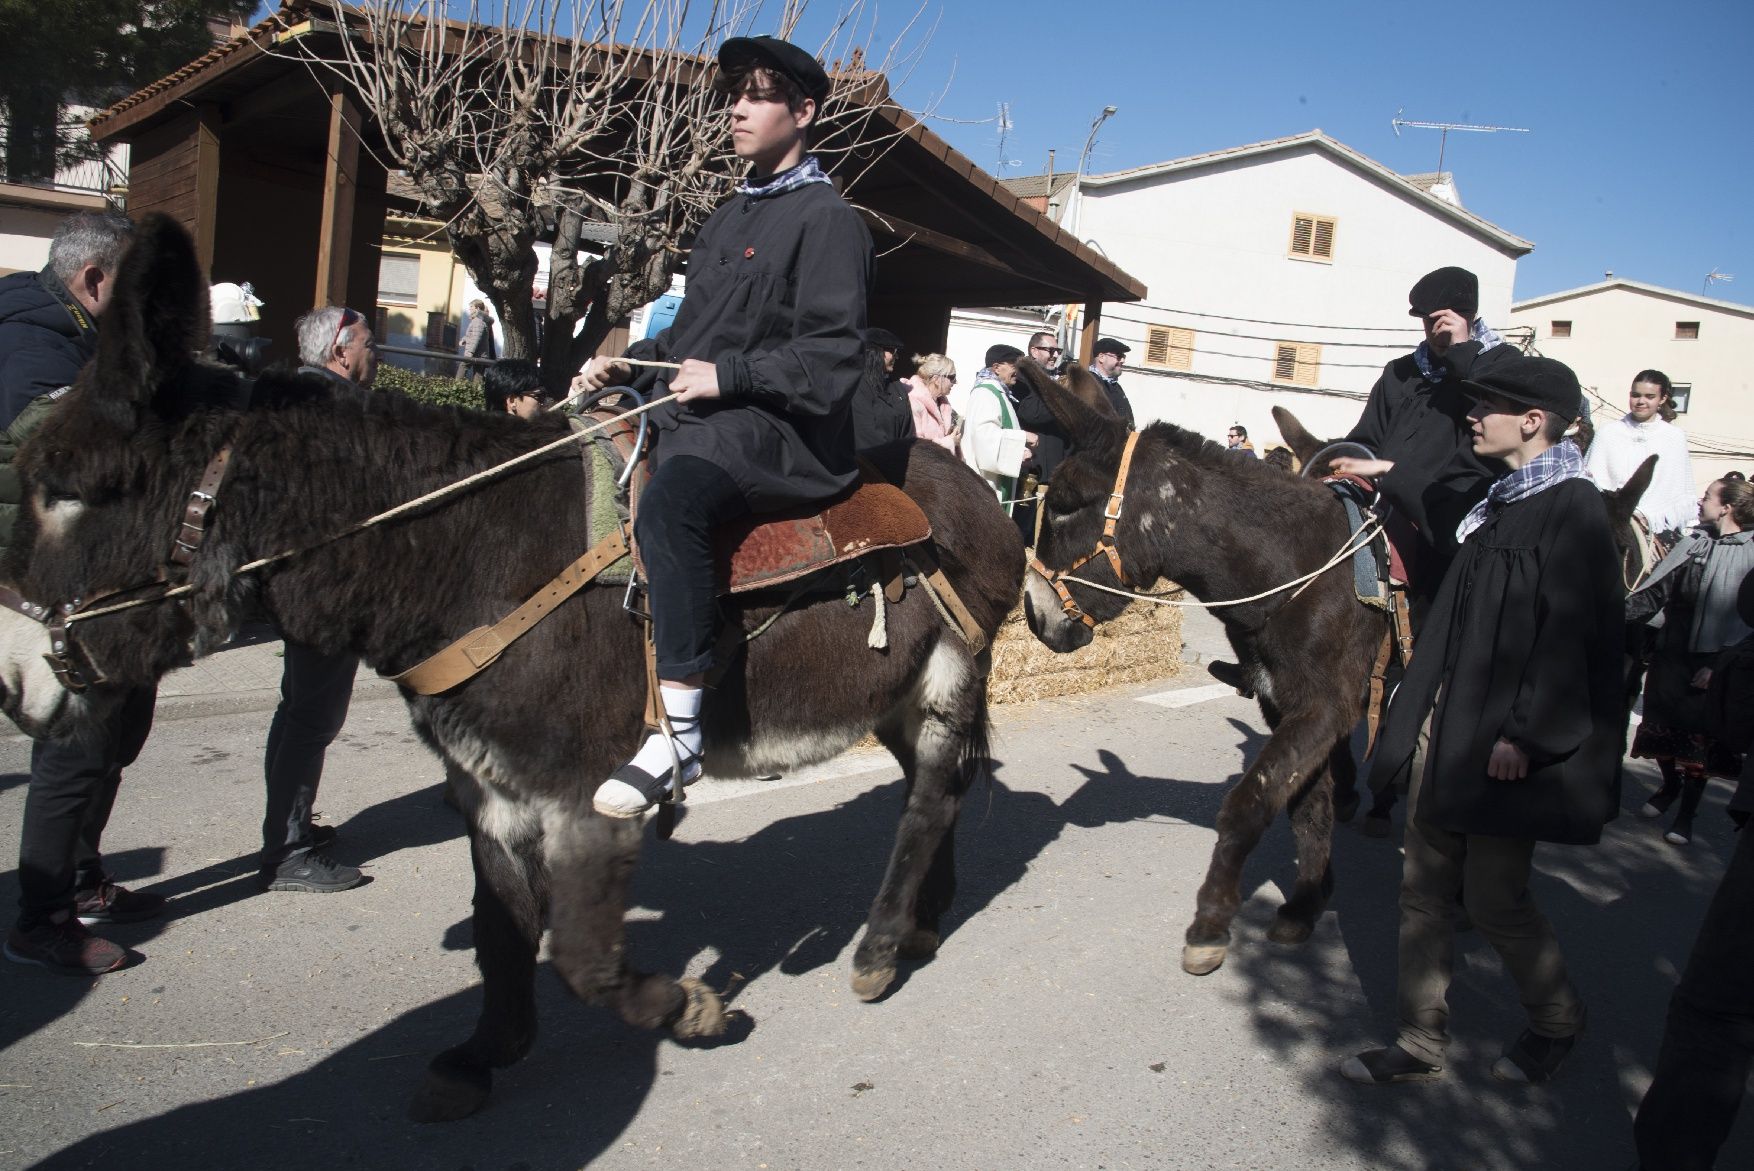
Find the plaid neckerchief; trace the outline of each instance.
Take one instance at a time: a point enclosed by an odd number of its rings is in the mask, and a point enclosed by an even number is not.
[[[830,178],[822,170],[815,156],[810,155],[796,166],[772,176],[758,183],[747,179],[736,188],[738,193],[754,199],[767,198],[788,192],[813,183],[830,183]]]
[[[1587,478],[1582,452],[1572,441],[1565,440],[1543,452],[1527,464],[1497,479],[1491,486],[1486,498],[1474,506],[1459,525],[1457,531],[1458,542],[1465,541],[1469,535],[1488,521],[1493,513],[1507,504],[1527,498],[1568,479]]]
[[[1423,376],[1429,381],[1439,381],[1448,373],[1447,369],[1434,366],[1429,343],[1422,341],[1414,352],[1414,359]],[[1482,343],[1481,354],[1502,343],[1504,338],[1484,323],[1483,318],[1475,318],[1470,325],[1470,339]]]

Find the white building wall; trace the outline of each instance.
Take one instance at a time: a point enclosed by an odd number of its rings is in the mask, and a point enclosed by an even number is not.
[[[1732,468],[1754,475],[1754,459],[1745,454],[1714,455],[1713,450],[1754,454],[1754,376],[1746,356],[1754,350],[1754,308],[1738,311],[1715,308],[1697,301],[1618,285],[1554,301],[1542,302],[1514,310],[1509,319],[1515,325],[1533,328],[1536,350],[1571,365],[1586,388],[1596,395],[1597,426],[1624,413],[1632,377],[1645,368],[1661,369],[1673,382],[1692,384],[1688,411],[1675,420],[1689,435],[1695,478],[1700,488]],[[1697,340],[1676,339],[1676,322],[1700,322]],[[1570,321],[1570,338],[1552,337],[1553,321]]]

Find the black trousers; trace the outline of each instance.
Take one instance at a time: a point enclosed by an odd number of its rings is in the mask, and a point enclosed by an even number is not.
[[[737,483],[717,465],[694,456],[679,455],[660,461],[640,499],[634,533],[647,574],[658,674],[664,680],[679,681],[710,668],[720,618],[714,569],[712,534],[717,527],[750,511]]]
[[[1654,1079],[1636,1115],[1634,1129],[1641,1171],[1710,1171],[1734,1123],[1754,1061],[1754,827],[1740,831],[1737,846],[1704,921],[1681,980],[1672,997]]]
[[[264,760],[267,799],[263,825],[263,867],[274,867],[293,854],[311,847],[311,819],[326,752],[341,730],[349,708],[358,659],[350,654],[325,655],[305,644],[285,640],[281,700],[270,725]]]
[[[105,880],[100,845],[125,768],[135,761],[150,732],[156,703],[156,686],[129,691],[92,737],[74,741],[37,740],[33,745],[31,776],[26,796],[20,845],[19,874],[21,891],[19,927],[25,931],[72,907],[76,892],[96,889]]]

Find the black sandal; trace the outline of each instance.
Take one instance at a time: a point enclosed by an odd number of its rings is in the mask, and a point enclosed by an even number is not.
[[[1576,1044],[1581,1033],[1563,1037],[1546,1037],[1525,1029],[1511,1048],[1493,1064],[1492,1073],[1498,1080],[1520,1084],[1541,1085],[1551,1080]]]
[[[1350,1081],[1368,1085],[1383,1085],[1436,1080],[1443,1076],[1443,1067],[1426,1063],[1396,1045],[1385,1048],[1367,1051],[1345,1060],[1338,1071]]]
[[[593,794],[593,808],[602,815],[625,819],[640,816],[659,802],[679,796],[683,787],[699,778],[702,773],[702,755],[683,750],[674,738],[669,737],[674,763],[655,775],[629,762],[615,769]],[[673,717],[670,722],[673,729],[689,732],[699,725],[698,718]],[[681,785],[675,784],[678,771],[681,776]]]

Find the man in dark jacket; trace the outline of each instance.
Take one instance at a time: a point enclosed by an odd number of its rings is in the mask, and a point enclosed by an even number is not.
[[[1501,1080],[1538,1084],[1552,1077],[1584,1026],[1584,1008],[1568,977],[1554,932],[1533,901],[1528,885],[1536,841],[1592,845],[1617,811],[1626,713],[1619,672],[1624,593],[1618,559],[1600,495],[1584,473],[1581,453],[1561,436],[1579,410],[1580,390],[1573,371],[1554,360],[1518,356],[1455,388],[1477,400],[1469,412],[1476,456],[1500,461],[1508,470],[1459,524],[1460,551],[1436,598],[1417,651],[1392,705],[1370,779],[1374,786],[1391,782],[1412,762],[1399,917],[1398,1043],[1347,1059],[1341,1071],[1349,1079],[1374,1084],[1429,1079],[1443,1072],[1457,901],[1499,954],[1529,1014],[1529,1026],[1492,1069]]]
[[[1058,465],[1068,453],[1070,441],[1060,423],[1026,379],[1019,377],[1010,388],[1015,398],[1014,411],[1018,426],[1034,433],[1038,438],[1020,470],[1018,496],[1011,514],[1028,548],[1035,545],[1039,489],[1050,483]],[[1037,331],[1028,340],[1026,355],[1052,374],[1060,369],[1062,349],[1051,332]],[[1024,496],[1024,490],[1033,479],[1038,492]]]
[[[358,657],[346,652],[324,653],[313,645],[285,639],[280,700],[269,727],[264,756],[266,800],[258,878],[267,890],[325,894],[349,890],[365,880],[361,869],[334,860],[327,852],[337,831],[313,824],[312,815],[328,748],[341,731],[347,717],[358,664]],[[343,396],[362,396],[374,382],[378,359],[373,332],[361,312],[341,306],[322,306],[301,317],[295,325],[302,373],[321,375]]]
[[[1130,348],[1116,339],[1104,337],[1094,344],[1092,362],[1089,369],[1103,389],[1116,416],[1131,430],[1136,429],[1133,411],[1119,381],[1119,374]]]
[[[126,766],[134,762],[149,732],[155,707],[155,687],[127,692],[96,736],[81,741],[35,741],[20,842],[20,917],[4,944],[5,957],[71,975],[94,975],[121,967],[130,959],[127,950],[86,930],[84,924],[134,922],[161,913],[162,896],[129,891],[108,880],[99,847]],[[68,218],[55,233],[45,270],[0,278],[0,478],[0,540],[9,546],[13,525],[24,502],[13,464],[19,447],[70,387],[96,349],[97,321],[107,306],[121,256],[132,234],[132,224],[119,213],[85,213]],[[11,578],[13,552],[8,546],[0,560]]]
[[[732,150],[753,167],[743,185],[703,224],[690,255],[687,294],[672,327],[628,350],[634,359],[679,361],[666,386],[678,399],[652,412],[658,435],[653,476],[641,498],[636,533],[647,573],[660,692],[670,730],[648,736],[637,753],[595,791],[594,806],[607,816],[632,817],[700,774],[702,683],[710,665],[719,622],[711,543],[715,528],[736,516],[824,502],[849,487],[858,476],[848,409],[861,375],[866,309],[874,262],[870,234],[806,149],[808,134],[829,91],[828,75],[809,53],[775,37],[729,39],[720,49],[721,85],[732,101]],[[630,371],[615,359],[593,358],[575,383],[575,390],[600,387]]]
[[[1346,439],[1375,451],[1377,459],[1346,458],[1335,462],[1334,471],[1374,478],[1384,499],[1418,530],[1418,547],[1402,551],[1409,573],[1409,597],[1417,629],[1457,548],[1456,527],[1503,469],[1497,462],[1480,457],[1470,445],[1469,400],[1458,384],[1516,353],[1478,317],[1478,280],[1469,270],[1448,266],[1423,276],[1409,292],[1410,315],[1421,318],[1426,338],[1412,353],[1388,363],[1371,391],[1361,417]]]

